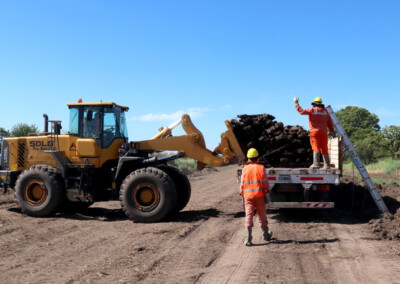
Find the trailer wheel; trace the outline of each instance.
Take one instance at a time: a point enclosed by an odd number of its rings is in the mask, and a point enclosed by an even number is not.
[[[143,222],[147,223],[156,222],[165,217],[176,205],[177,197],[175,186],[170,177],[163,171],[157,168],[150,167],[136,170],[126,177],[122,184],[120,192],[120,200],[122,209],[129,218],[137,222]]]
[[[48,216],[54,214],[62,202],[63,196],[63,182],[60,175],[56,169],[46,165],[35,165],[23,171],[18,178],[15,187],[15,196],[23,212],[31,216],[40,217]]]
[[[189,180],[185,174],[177,168],[165,165],[162,165],[158,167],[168,174],[173,181],[175,185],[177,193],[177,203],[172,212],[178,212],[184,209],[188,203],[190,199],[191,195],[191,186]]]

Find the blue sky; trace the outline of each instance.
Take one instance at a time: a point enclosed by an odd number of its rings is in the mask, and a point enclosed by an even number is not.
[[[191,113],[193,122],[204,134],[208,147],[212,149],[218,144],[221,132],[225,131],[224,120],[235,118],[237,114],[270,113],[285,124],[308,126],[307,117],[298,115],[291,98],[298,96],[303,107],[309,107],[314,97],[319,96],[336,110],[352,104],[363,107],[379,116],[381,125],[400,125],[400,1],[210,1],[50,1],[38,0],[34,1],[0,1],[0,65],[1,127],[8,129],[20,122],[35,124],[43,129],[43,113],[47,113],[51,119],[63,120],[63,130],[68,130],[68,111],[66,104],[82,98],[84,102],[97,101],[111,101],[130,107],[128,127],[130,141],[148,139],[157,133],[158,127],[171,125],[182,113]],[[174,135],[183,134],[179,129]]]

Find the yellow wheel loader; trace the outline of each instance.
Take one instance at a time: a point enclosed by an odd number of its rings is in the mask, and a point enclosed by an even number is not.
[[[9,187],[14,190],[16,199],[23,213],[40,217],[55,214],[64,204],[90,206],[93,202],[119,199],[123,210],[130,219],[139,222],[156,222],[173,212],[178,212],[186,206],[190,198],[191,190],[188,178],[176,168],[169,166],[167,162],[184,156],[191,157],[197,161],[198,168],[202,169],[205,165],[218,166],[229,163],[234,159],[240,162],[245,158],[228,121],[224,121],[229,129],[221,135],[221,144],[212,152],[206,149],[203,135],[193,124],[188,115],[183,115],[181,120],[169,127],[164,128],[150,140],[129,142],[125,117],[128,107],[109,102],[85,103],[81,101],[67,104],[70,110],[69,131],[65,134],[61,134],[61,121],[51,120],[45,115],[45,128],[43,133],[30,135],[26,137],[7,138],[3,140],[0,170],[0,184],[6,191]],[[187,135],[172,136],[172,129],[181,124]],[[159,158],[154,154],[159,151],[175,151],[171,155]],[[50,132],[48,128],[49,122],[51,126]]]

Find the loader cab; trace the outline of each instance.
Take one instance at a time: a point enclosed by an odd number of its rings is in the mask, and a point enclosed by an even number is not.
[[[126,123],[125,112],[129,109],[128,107],[120,106],[112,102],[108,103],[103,102],[99,103],[82,103],[80,102],[68,104],[69,110],[70,108],[69,134],[83,138],[94,138],[101,148],[108,148],[114,140],[121,139],[126,142],[128,141],[127,125]]]

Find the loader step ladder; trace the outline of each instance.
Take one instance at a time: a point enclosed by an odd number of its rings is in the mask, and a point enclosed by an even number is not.
[[[338,134],[343,137],[343,142],[346,147],[349,154],[357,168],[364,181],[365,182],[370,193],[380,211],[383,213],[389,212],[387,207],[382,198],[378,192],[369,174],[363,164],[354,147],[339,121],[331,106],[327,106],[326,109],[333,122],[333,125]]]

